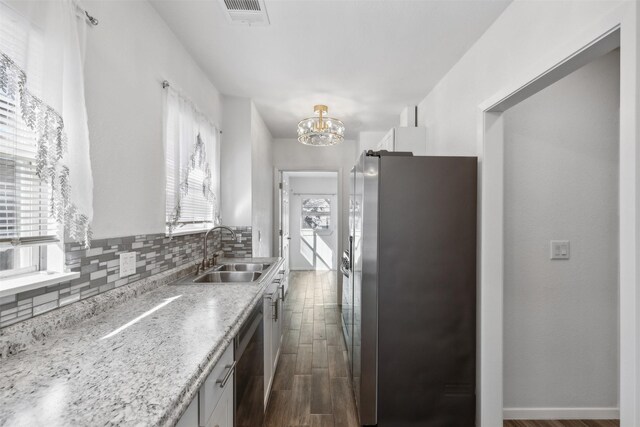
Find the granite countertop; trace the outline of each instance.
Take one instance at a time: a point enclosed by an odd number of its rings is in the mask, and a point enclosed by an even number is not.
[[[249,284],[225,284],[165,285],[60,332],[41,344],[0,362],[0,426],[162,426],[175,424],[256,303],[262,298],[262,292],[280,263],[279,258],[256,258],[237,261],[274,263],[258,282]]]

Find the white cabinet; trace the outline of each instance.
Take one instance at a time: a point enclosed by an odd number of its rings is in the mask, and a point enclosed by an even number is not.
[[[205,423],[205,427],[233,427],[234,423],[233,385],[233,380],[231,379],[226,384],[223,389],[223,393],[220,398],[209,420]]]
[[[197,395],[192,401],[185,412],[177,423],[176,427],[199,427],[198,418],[198,395]]]
[[[379,143],[375,149],[380,150],[403,152],[411,152],[415,155],[427,155],[427,129],[424,127],[397,127],[391,129]]]
[[[263,306],[264,320],[264,372],[265,376],[264,387],[264,403],[266,407],[276,370],[283,338],[284,330],[284,317],[283,313],[284,309],[284,295],[283,291],[284,287],[283,278],[284,275],[279,273],[269,286],[265,292]]]
[[[275,292],[275,299],[272,306],[274,311],[272,314],[272,329],[271,352],[271,362],[274,374],[276,369],[283,337],[284,328],[283,327],[284,320],[283,305],[281,293],[281,285],[278,281]]]
[[[233,354],[233,344],[230,344],[225,351],[201,387],[199,393],[199,418],[201,427],[233,427],[233,398],[234,376],[235,365]],[[231,417],[227,416],[230,411]]]
[[[235,367],[233,355],[233,344],[230,344],[210,373],[183,415],[177,423],[176,427],[233,427],[234,423],[234,377]]]
[[[271,351],[273,336],[273,328],[272,315],[273,311],[272,306],[272,293],[268,288],[264,295],[263,304],[263,314],[264,352],[264,407],[266,409],[273,379],[275,371],[271,362]]]

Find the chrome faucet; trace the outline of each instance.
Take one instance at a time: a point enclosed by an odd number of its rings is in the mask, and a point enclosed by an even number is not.
[[[234,240],[236,239],[236,235],[235,231],[228,227],[224,226],[215,226],[207,231],[204,236],[203,241],[203,260],[201,264],[202,271],[203,270],[207,268],[207,242],[209,234],[213,231],[217,229],[222,229],[226,230],[230,232]]]

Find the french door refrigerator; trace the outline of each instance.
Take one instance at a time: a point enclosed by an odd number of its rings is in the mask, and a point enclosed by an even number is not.
[[[469,427],[475,425],[476,343],[476,249],[477,161],[476,157],[439,157],[413,156],[409,153],[369,152],[362,153],[351,174],[350,217],[350,252],[348,294],[343,297],[342,321],[345,332],[353,387],[361,424],[388,427],[420,426],[429,427]]]

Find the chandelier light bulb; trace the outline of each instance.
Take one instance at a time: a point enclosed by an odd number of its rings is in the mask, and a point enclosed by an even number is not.
[[[319,146],[328,146],[337,144],[343,141],[344,137],[344,125],[341,121],[334,118],[326,117],[328,111],[328,107],[324,105],[314,105],[315,116],[307,118],[299,122],[298,127],[298,141],[306,145]]]

